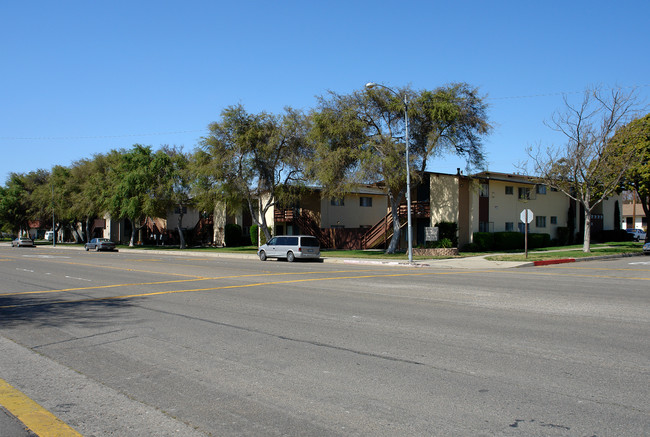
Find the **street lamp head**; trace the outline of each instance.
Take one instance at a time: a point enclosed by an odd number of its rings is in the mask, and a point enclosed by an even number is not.
[[[377,84],[373,82],[370,82],[365,85],[366,88],[371,89],[377,86]]]

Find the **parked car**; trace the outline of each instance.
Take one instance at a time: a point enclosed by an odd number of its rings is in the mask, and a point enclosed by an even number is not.
[[[643,247],[643,253],[646,255],[650,255],[650,241],[649,243],[645,243]]]
[[[34,242],[31,238],[27,237],[19,237],[13,240],[12,241],[12,247],[35,247],[35,243]]]
[[[48,241],[52,241],[54,236],[54,232],[52,231],[46,231],[44,237],[45,240]]]
[[[639,242],[637,241],[645,240],[646,238],[646,232],[642,229],[627,229],[628,234],[632,237],[633,240]]]
[[[292,262],[298,258],[320,259],[320,245],[318,239],[312,236],[302,235],[294,235],[292,236],[278,236],[274,237],[268,242],[260,247],[257,252],[260,260],[264,261],[268,258],[286,258],[287,262]]]
[[[96,251],[105,250],[116,251],[116,247],[115,243],[110,240],[106,238],[93,238],[89,242],[85,244],[85,250],[88,251],[92,249]]]

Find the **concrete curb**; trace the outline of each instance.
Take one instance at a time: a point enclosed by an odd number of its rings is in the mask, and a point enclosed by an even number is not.
[[[391,267],[424,268],[422,267],[439,268],[476,269],[513,268],[537,266],[544,266],[567,263],[612,259],[637,256],[643,256],[643,253],[628,253],[576,258],[563,258],[535,261],[491,261],[484,258],[497,254],[484,255],[473,257],[415,261],[411,264],[404,261],[381,260],[335,257],[321,257],[321,263],[337,263],[355,265],[369,265]],[[159,255],[191,257],[197,258],[201,257],[255,260],[259,259],[256,254],[202,252],[192,251],[191,249],[183,250],[174,249],[166,250],[131,248],[120,253],[138,252]],[[60,244],[53,249],[76,250],[84,250],[84,246]],[[49,244],[48,246],[36,246],[36,248],[54,248]],[[10,245],[10,243],[0,243],[0,245]]]
[[[547,260],[535,261],[531,263],[535,266],[541,266],[557,264],[579,262],[612,259],[628,257],[641,256],[645,254],[641,253],[628,253],[626,254],[617,254],[597,256],[578,258],[566,258]]]

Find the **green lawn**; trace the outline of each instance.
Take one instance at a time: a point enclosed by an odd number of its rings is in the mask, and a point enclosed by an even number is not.
[[[578,258],[622,254],[635,254],[642,253],[642,249],[643,243],[625,242],[614,242],[602,244],[591,244],[591,252],[587,253],[582,251],[582,245],[566,246],[543,248],[533,250],[528,252],[528,258],[526,258],[524,253],[518,252],[518,253],[489,256],[485,259],[496,261],[539,261],[551,259]]]
[[[458,257],[465,257],[491,255],[486,258],[496,261],[533,261],[564,258],[575,258],[630,253],[641,253],[643,243],[627,242],[613,242],[602,244],[592,244],[590,253],[582,253],[582,245],[548,247],[530,250],[527,259],[522,251],[512,251],[490,255],[493,252],[461,252]],[[348,258],[404,261],[408,259],[407,255],[404,251],[394,254],[386,254],[381,250],[344,250],[322,249],[322,257],[331,258]],[[217,253],[256,254],[257,246],[243,246],[241,247],[226,247],[222,248],[210,247],[189,247],[185,250],[196,252]],[[139,249],[148,250],[179,250],[178,246],[136,246],[132,248],[125,245],[118,245],[119,250]],[[438,257],[414,256],[415,260],[438,259],[451,258],[449,257]]]

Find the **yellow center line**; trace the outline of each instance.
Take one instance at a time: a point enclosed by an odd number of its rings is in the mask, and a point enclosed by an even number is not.
[[[386,277],[418,276],[433,275],[455,275],[494,272],[494,270],[463,270],[465,271],[445,272],[398,273],[390,274],[384,274],[353,276],[346,276],[319,278],[306,278],[289,280],[253,283],[249,284],[227,285],[223,286],[182,290],[172,290],[126,295],[103,297],[74,300],[63,300],[37,303],[0,306],[0,309],[29,307],[34,306],[62,304],[68,304],[114,300],[122,300],[154,296],[192,292],[199,292],[241,288],[265,286],[294,283],[306,282],[354,279],[362,279]],[[260,275],[244,275],[237,277],[256,276]]]
[[[0,378],[0,404],[32,431],[40,437],[52,437],[56,436],[77,437],[82,437],[82,435],[66,424],[40,405],[12,386]]]
[[[127,287],[151,285],[158,285],[202,281],[212,280],[231,279],[262,276],[297,275],[315,274],[324,273],[344,273],[359,272],[376,271],[374,270],[342,270],[340,271],[320,272],[316,271],[312,272],[286,272],[276,273],[262,272],[257,274],[235,275],[215,277],[197,277],[193,279],[187,279],[163,281],[135,283],[130,283],[81,287],[63,289],[30,291],[20,292],[14,292],[0,293],[0,297],[5,296],[15,296],[35,294],[44,294],[70,292],[123,287]]]
[[[142,270],[130,268],[108,266],[88,263],[84,263],[68,261],[60,261],[50,258],[42,258],[32,257],[31,260],[48,262],[56,264],[74,265],[75,266],[89,267],[106,269],[142,273],[163,275],[184,277],[197,278],[201,278],[201,276],[195,275],[191,275],[176,273]],[[19,257],[10,257],[14,260],[19,260]]]

